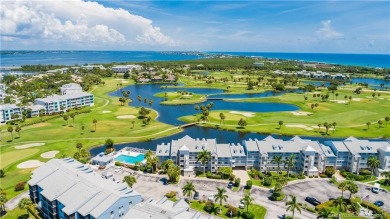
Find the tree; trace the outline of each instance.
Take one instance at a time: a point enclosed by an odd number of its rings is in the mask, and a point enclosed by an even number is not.
[[[318,215],[317,219],[327,219],[332,218],[333,214],[332,210],[329,208],[321,208],[319,212],[319,217]]]
[[[238,121],[238,125],[242,128],[244,128],[247,124],[247,122],[242,118]]]
[[[5,177],[5,173],[4,169],[0,169],[0,178],[4,178]]]
[[[217,194],[215,195],[215,199],[216,203],[219,199],[220,204],[219,213],[221,213],[222,209],[222,202],[224,201],[226,202],[228,197],[229,196],[225,194],[226,192],[225,188],[222,187],[220,188],[217,187]]]
[[[80,153],[80,149],[81,150],[83,146],[82,143],[78,143],[77,142],[76,147]]]
[[[302,204],[298,203],[296,196],[292,195],[289,195],[291,199],[290,201],[287,201],[285,205],[288,206],[286,210],[287,211],[291,211],[292,213],[292,218],[294,218],[295,210],[299,211],[300,214],[301,212],[301,205]]]
[[[28,215],[29,218],[29,209],[33,204],[33,202],[29,199],[31,198],[22,198],[18,204],[18,207],[23,210],[26,210]]]
[[[381,128],[383,123],[382,120],[378,120],[377,124],[378,122],[378,128]]]
[[[386,116],[385,118],[386,124],[386,128],[387,126],[387,125],[390,120],[390,116]]]
[[[133,120],[131,121],[132,127],[132,129],[134,129],[135,121]]]
[[[291,156],[290,154],[290,158],[289,156],[284,162],[285,164],[285,168],[287,165],[287,178],[289,178],[289,174],[292,167],[293,168],[296,162],[295,157],[295,156],[293,153]]]
[[[367,126],[367,128],[368,130],[371,124],[371,122],[367,122],[366,124]]]
[[[39,112],[39,114],[38,114],[40,118],[41,122],[42,120],[42,119],[45,113],[45,110],[44,109],[40,109]]]
[[[320,132],[320,127],[321,129],[322,124],[319,123],[318,125],[319,129],[318,131]]]
[[[273,158],[273,162],[277,164],[277,173],[279,176],[280,168],[280,164],[283,162],[282,157],[283,156],[274,156]]]
[[[219,114],[220,119],[220,123],[225,120],[226,117],[225,116],[222,112]]]
[[[98,121],[96,120],[98,119],[93,119],[93,123],[95,127],[95,133],[96,131],[96,126]]]
[[[145,155],[145,159],[147,160],[152,158],[153,156],[153,152],[151,150],[147,150],[149,151],[146,151]]]
[[[138,94],[137,99],[139,103],[139,106],[141,106],[142,101],[142,97],[139,95]]]
[[[84,125],[81,125],[80,129],[81,127],[81,134],[83,134],[84,133],[85,127]]]
[[[69,116],[67,115],[63,115],[63,118],[67,123],[68,126],[68,122]]]
[[[176,165],[173,164],[168,166],[170,167],[167,170],[167,174],[170,182],[176,182],[177,180],[178,175],[179,177],[180,171],[180,167]]]
[[[18,134],[18,135],[20,139],[20,131],[22,130],[20,126],[16,126],[15,129],[15,130]]]
[[[106,139],[105,144],[106,150],[110,150],[108,149],[112,150],[113,148],[114,143],[112,139]]]
[[[200,161],[203,167],[203,173],[205,173],[205,166],[209,159],[210,161],[211,157],[211,153],[208,151],[204,149],[203,150],[199,152],[197,158],[197,162],[199,162]]]
[[[119,102],[120,102],[123,107],[124,105],[124,104],[126,101],[126,99],[122,97],[119,97]]]
[[[344,196],[340,196],[340,197],[334,200],[333,203],[336,206],[338,206],[338,219],[340,219],[340,214],[343,208],[344,210],[346,207],[346,203],[343,197]]]
[[[124,79],[128,79],[130,76],[129,72],[127,71],[126,71],[123,76]]]
[[[371,168],[371,176],[373,176],[374,169],[377,169],[380,165],[380,161],[378,160],[379,159],[373,156],[370,156],[367,161],[367,166]]]
[[[356,194],[357,193],[359,189],[357,185],[357,184],[352,181],[349,181],[348,186],[348,188],[347,188],[350,193],[349,199],[351,199],[352,195],[352,194]]]
[[[5,204],[8,200],[5,192],[1,189],[0,190],[0,215],[4,215],[1,213],[5,212]]]
[[[335,132],[335,128],[337,124],[338,123],[334,122],[332,123],[333,129],[333,134]]]
[[[76,116],[76,114],[75,113],[71,113],[70,116],[71,119],[72,117],[73,126],[74,124],[74,120]]]
[[[249,205],[255,200],[251,197],[250,193],[245,193],[245,195],[243,199],[240,200],[244,201],[245,204],[247,208],[247,212],[249,212]]]
[[[123,180],[123,182],[126,182],[129,187],[132,188],[132,187],[137,181],[135,177],[133,176],[125,176]]]
[[[152,108],[153,100],[154,99],[150,99],[148,102],[148,103],[150,107],[151,108]]]
[[[341,197],[343,197],[344,190],[345,192],[348,188],[350,182],[348,181],[344,181],[342,182],[338,185],[338,189],[340,189],[342,193],[341,192]]]
[[[281,119],[278,123],[279,125],[279,129],[281,129],[282,124],[283,126],[283,121]]]
[[[12,126],[9,126],[7,129],[7,131],[11,133],[12,140],[13,142],[13,132],[14,130]]]
[[[188,181],[187,181],[185,185],[184,185],[182,189],[183,195],[188,197],[190,200],[193,194],[193,192],[196,192],[195,187],[192,182]]]
[[[199,105],[195,105],[194,108],[196,112],[197,113],[199,109]]]

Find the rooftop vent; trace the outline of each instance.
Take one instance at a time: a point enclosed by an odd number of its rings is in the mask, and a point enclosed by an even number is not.
[[[364,146],[360,146],[361,149],[364,150],[365,150],[365,147]]]
[[[159,150],[159,153],[163,152],[161,151],[163,150]]]
[[[195,149],[198,149],[200,147],[196,146],[195,145]]]
[[[236,153],[236,150],[233,150],[233,153]]]
[[[165,153],[168,153],[168,150],[165,150]]]

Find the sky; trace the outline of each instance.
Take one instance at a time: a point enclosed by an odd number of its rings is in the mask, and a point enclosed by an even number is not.
[[[232,1],[186,1],[133,1],[115,0],[111,1],[57,0],[39,0],[15,1],[1,0],[0,4],[1,24],[1,50],[131,50],[202,51],[283,52],[346,53],[361,53],[390,54],[390,1]]]

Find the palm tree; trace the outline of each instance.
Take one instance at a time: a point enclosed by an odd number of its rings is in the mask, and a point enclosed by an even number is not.
[[[180,167],[176,165],[172,164],[172,166],[171,164],[167,170],[167,174],[169,178],[170,182],[176,182],[176,180],[180,173]]]
[[[279,129],[281,129],[282,124],[283,126],[283,121],[281,119],[278,123],[279,125]]]
[[[153,152],[150,150],[148,150],[147,152],[146,150],[145,157],[146,160],[151,158],[153,156]]]
[[[334,205],[337,206],[338,206],[338,219],[340,219],[340,214],[343,208],[344,210],[346,206],[346,203],[343,197],[344,196],[342,196],[338,198],[333,201]]]
[[[42,120],[42,119],[45,113],[45,110],[44,109],[40,109],[39,111],[39,115],[41,122]]]
[[[191,199],[193,191],[194,192],[196,192],[195,187],[192,182],[188,181],[187,182],[183,187],[182,190],[183,191],[183,195],[186,196],[190,199]]]
[[[74,121],[76,114],[75,113],[71,113],[70,116],[71,119],[72,117],[73,124],[74,126]]]
[[[139,106],[141,106],[142,98],[139,94],[137,97],[138,103],[139,101]]]
[[[349,181],[347,190],[350,192],[349,200],[350,198],[351,200],[352,194],[356,194],[357,193],[359,188],[358,187],[353,181]]]
[[[23,210],[24,208],[27,212],[27,213],[29,217],[29,209],[33,204],[31,200],[29,199],[31,198],[22,198],[18,204],[18,207]]]
[[[229,196],[225,194],[226,192],[225,188],[222,187],[220,188],[217,187],[217,194],[215,196],[215,201],[218,201],[219,199],[220,203],[219,213],[221,213],[222,209],[222,202],[224,201],[226,202],[228,197]]]
[[[247,208],[247,212],[249,212],[249,205],[255,200],[251,197],[250,193],[245,193],[245,195],[243,199],[240,200],[244,201],[245,204]]]
[[[367,122],[366,124],[367,126],[367,128],[368,130],[371,124],[371,122]]]
[[[373,176],[373,173],[374,169],[378,168],[380,165],[380,161],[378,160],[379,159],[373,156],[370,156],[367,161],[367,167],[368,165],[371,169],[371,176]]]
[[[334,122],[332,123],[333,129],[333,134],[335,132],[335,128],[337,124],[338,123]]]
[[[13,132],[14,130],[12,126],[9,126],[7,129],[7,131],[11,133],[12,140],[13,142]]]
[[[15,129],[15,130],[18,134],[18,135],[20,139],[20,131],[22,130],[20,126],[16,126]]]
[[[205,166],[209,159],[211,159],[211,153],[208,151],[204,149],[202,151],[198,153],[197,160],[198,163],[200,161],[203,166],[204,171],[202,172],[205,173]]]
[[[126,182],[129,187],[132,188],[133,185],[137,182],[135,177],[131,176],[125,176],[123,180],[123,182]]]
[[[98,119],[93,119],[93,123],[95,127],[95,133],[96,131],[96,125],[98,121],[96,120]]]
[[[81,148],[83,147],[82,143],[78,143],[77,142],[76,147],[80,153]]]
[[[69,116],[67,115],[63,115],[63,118],[67,123],[68,126],[68,122]]]
[[[350,181],[345,181],[341,182],[338,186],[338,190],[339,189],[342,191],[341,196],[342,198],[343,196],[344,191],[345,191],[347,190],[350,183]]]
[[[322,124],[319,123],[318,125],[319,131],[320,133],[320,129],[322,125]]]
[[[288,206],[286,210],[287,211],[292,211],[292,218],[294,218],[295,210],[298,210],[300,214],[301,212],[301,205],[302,204],[298,203],[296,196],[290,194],[289,197],[290,195],[291,200],[286,202],[286,204],[284,205]]]
[[[284,162],[285,164],[285,168],[287,165],[287,178],[289,178],[290,169],[293,168],[296,162],[295,158],[295,154],[292,154],[291,156],[287,158]]]
[[[273,163],[274,161],[277,165],[277,173],[279,176],[280,168],[280,164],[283,162],[282,157],[283,156],[274,156],[273,159]]]
[[[135,121],[133,121],[135,120],[131,121],[132,127],[132,129],[134,129]]]
[[[327,208],[321,208],[321,210],[319,212],[319,217],[318,215],[317,219],[327,219],[332,218],[333,214],[331,209]]]
[[[390,171],[385,171],[387,172],[383,172],[382,175],[383,177],[384,175],[385,179],[384,184],[388,186],[389,184],[390,186]]]
[[[226,117],[225,116],[222,112],[219,114],[220,118],[220,122],[221,124],[223,120],[224,121]]]

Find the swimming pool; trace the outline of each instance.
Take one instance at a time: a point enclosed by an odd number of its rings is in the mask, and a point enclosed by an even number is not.
[[[142,162],[145,158],[144,154],[138,154],[137,156],[133,156],[121,154],[122,155],[120,155],[114,159],[116,160],[114,161],[117,161],[130,164],[134,164],[138,162]]]

